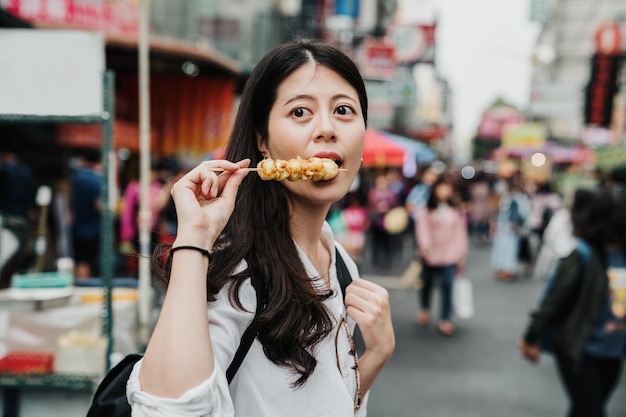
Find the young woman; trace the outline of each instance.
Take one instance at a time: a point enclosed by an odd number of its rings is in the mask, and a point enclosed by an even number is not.
[[[135,416],[185,415],[190,416],[341,416],[365,414],[367,392],[395,348],[387,293],[382,287],[358,278],[356,266],[342,247],[337,247],[354,279],[343,300],[337,278],[334,239],[325,218],[332,203],[345,196],[360,167],[367,119],[367,101],[364,84],[354,63],[337,49],[317,42],[299,41],[279,46],[267,54],[255,67],[244,90],[225,160],[205,161],[181,178],[171,189],[178,213],[178,233],[171,250],[185,246],[199,248],[175,250],[172,257],[169,284],[160,315],[142,361],[135,366],[128,385],[128,398]],[[329,181],[264,181],[247,169],[265,158],[290,159],[297,157],[331,157],[345,170]],[[267,293],[265,310],[256,318],[259,330],[255,341],[230,385],[224,375],[244,332],[255,317],[256,296],[250,280],[253,276],[261,282]],[[356,321],[360,329],[366,349],[357,362],[351,335]],[[218,176],[212,169],[224,170]]]
[[[496,228],[493,240],[491,255],[491,266],[494,271],[495,278],[501,281],[510,281],[516,279],[520,258],[527,254],[522,239],[522,231],[528,215],[530,204],[529,199],[522,189],[520,175],[514,175],[502,182],[506,187],[500,198],[496,220]],[[526,265],[530,259],[524,259]]]
[[[552,347],[561,379],[570,401],[569,417],[605,417],[605,407],[619,379],[626,352],[626,208],[623,191],[611,190],[602,190],[597,192],[583,210],[572,217],[573,233],[580,239],[577,249],[561,261],[539,308],[532,313],[528,327],[520,343],[521,355],[533,362],[538,362],[541,350],[547,348],[540,343],[547,340],[545,334],[553,334]]]
[[[416,232],[420,257],[422,261],[422,279],[423,283],[420,293],[420,309],[418,313],[417,320],[420,325],[427,325],[430,320],[430,306],[432,291],[436,278],[440,275],[440,285],[442,298],[440,320],[437,327],[439,332],[448,336],[452,335],[455,329],[451,320],[453,283],[458,269],[463,267],[468,251],[468,237],[465,217],[456,205],[455,187],[452,181],[446,177],[442,177],[434,184],[426,207],[421,209],[417,218]]]

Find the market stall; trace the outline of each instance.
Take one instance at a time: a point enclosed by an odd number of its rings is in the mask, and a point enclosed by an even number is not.
[[[71,123],[98,124],[102,126],[102,147],[104,180],[101,196],[101,257],[102,261],[100,295],[99,301],[89,306],[78,306],[70,301],[80,294],[72,284],[73,278],[65,275],[60,271],[47,274],[40,270],[27,277],[15,276],[9,289],[0,291],[0,309],[3,355],[0,359],[0,387],[3,393],[3,410],[5,416],[19,416],[21,391],[35,389],[92,392],[103,371],[108,368],[113,346],[113,306],[112,302],[113,240],[112,202],[109,193],[112,174],[111,168],[113,112],[113,74],[104,70],[104,41],[101,33],[70,31],[36,31],[13,29],[0,31],[0,55],[2,59],[3,76],[0,80],[0,119],[1,123]],[[95,345],[99,353],[85,364],[88,368],[77,369],[75,365],[80,364],[81,355],[72,354],[62,362],[57,362],[60,344],[71,330],[64,326],[70,323],[69,317],[78,320],[76,330],[85,328],[79,321],[89,318],[96,327],[90,334],[94,333],[101,343]],[[70,341],[66,346],[70,348],[80,345]],[[75,307],[83,307],[92,312],[81,311]]]

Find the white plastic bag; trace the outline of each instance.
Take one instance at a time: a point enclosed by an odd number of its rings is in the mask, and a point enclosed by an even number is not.
[[[472,282],[465,276],[459,276],[454,279],[453,296],[453,307],[456,316],[461,319],[468,319],[474,316],[474,303]]]

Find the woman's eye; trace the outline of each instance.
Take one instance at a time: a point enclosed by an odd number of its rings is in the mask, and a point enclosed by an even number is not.
[[[298,118],[303,117],[307,114],[308,111],[305,108],[299,107],[297,108],[296,108],[292,111],[292,115]]]
[[[342,105],[337,107],[336,112],[340,115],[345,115],[349,114],[354,113],[351,107],[344,105]]]

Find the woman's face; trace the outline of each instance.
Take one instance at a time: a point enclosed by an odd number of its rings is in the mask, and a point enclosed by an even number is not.
[[[259,149],[266,158],[289,160],[298,156],[303,158],[318,157],[330,158],[338,162],[347,172],[340,172],[333,180],[315,182],[309,181],[283,182],[293,195],[317,203],[337,201],[346,194],[360,167],[365,135],[365,125],[357,91],[337,73],[325,67],[310,62],[296,70],[281,83],[277,91],[276,99],[270,111],[268,123],[268,138],[259,138]]]
[[[438,185],[434,191],[436,197],[439,202],[445,202],[450,200],[453,196],[454,191],[452,185],[447,183],[442,183]]]

